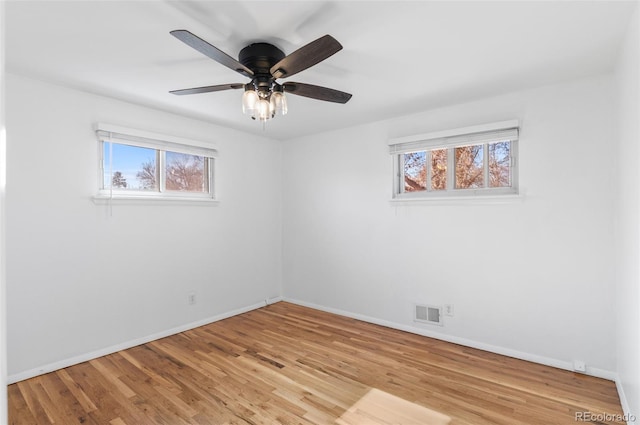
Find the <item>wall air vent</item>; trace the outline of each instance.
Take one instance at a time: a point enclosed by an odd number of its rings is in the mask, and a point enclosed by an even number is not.
[[[443,325],[442,320],[442,307],[438,306],[426,305],[415,305],[414,321],[418,322],[425,323],[433,324],[441,326]]]

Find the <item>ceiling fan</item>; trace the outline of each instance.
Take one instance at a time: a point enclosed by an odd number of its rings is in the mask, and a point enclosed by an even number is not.
[[[287,113],[287,106],[285,92],[314,99],[344,104],[353,96],[349,93],[314,85],[289,81],[281,83],[276,82],[277,79],[290,77],[319,63],[342,49],[342,45],[330,35],[323,36],[288,55],[272,44],[261,42],[251,44],[243,48],[239,53],[239,60],[236,60],[219,49],[186,30],[175,30],[170,32],[173,36],[203,54],[225,66],[252,80],[248,83],[225,84],[169,91],[176,95],[185,95],[235,89],[244,89],[242,102],[243,112],[252,118],[263,122],[272,118],[277,114],[283,115]]]

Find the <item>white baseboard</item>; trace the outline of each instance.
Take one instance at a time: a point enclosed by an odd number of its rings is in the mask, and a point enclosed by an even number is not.
[[[626,419],[627,419],[627,425],[636,425],[636,421],[637,419],[630,410],[630,407],[620,378],[616,375],[615,383],[617,389],[621,404],[622,409]]]
[[[303,306],[360,320],[394,329],[400,330],[457,344],[515,358],[570,371],[574,371],[572,362],[547,357],[484,343],[477,341],[445,334],[417,327],[384,320],[338,309],[323,306],[295,299],[284,297],[284,301]],[[591,367],[587,367],[585,374],[592,376],[617,382],[617,375],[615,372],[603,369]]]
[[[569,362],[528,353],[467,339],[444,334],[413,326],[405,325],[342,310],[280,296],[266,299],[264,301],[170,329],[73,357],[7,376],[10,384],[77,364],[130,348],[234,316],[284,300],[291,303],[356,319],[375,324],[478,349],[558,368],[573,371],[573,365]],[[610,380],[616,383],[624,412],[629,413],[629,407],[620,380],[615,372],[597,368],[588,367],[585,374]],[[634,425],[630,421],[629,425]]]
[[[25,371],[7,376],[8,385],[14,383],[37,376],[61,369],[130,348],[182,332],[202,326],[257,309],[276,302],[282,301],[282,297],[268,298],[261,302],[193,322],[163,331],[139,338],[83,354],[70,358],[58,361]]]

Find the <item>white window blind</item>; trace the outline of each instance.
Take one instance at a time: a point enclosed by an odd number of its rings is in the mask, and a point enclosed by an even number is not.
[[[444,133],[444,132],[394,139],[389,142],[390,154],[399,154],[443,147],[479,144],[504,140],[516,141],[518,138],[518,128],[517,121],[510,121],[482,126],[469,127]]]
[[[107,142],[125,144],[148,148],[188,154],[213,158],[217,158],[217,149],[202,142],[195,141],[169,136],[104,124],[98,124],[96,131],[97,137],[102,141]]]

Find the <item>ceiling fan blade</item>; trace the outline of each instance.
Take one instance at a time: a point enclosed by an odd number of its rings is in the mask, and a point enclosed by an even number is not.
[[[273,66],[270,70],[270,72],[274,78],[278,78],[289,77],[310,67],[326,59],[342,49],[342,45],[330,35],[326,35],[302,47],[285,57]]]
[[[351,100],[352,94],[324,87],[309,84],[292,82],[287,82],[282,84],[285,92],[314,99],[332,102],[344,104]]]
[[[251,70],[236,60],[219,49],[186,30],[175,30],[170,32],[171,35],[203,54],[225,66],[248,77],[251,77],[255,74]]]
[[[202,87],[185,89],[177,90],[170,91],[169,93],[176,95],[186,95],[204,93],[220,91],[232,89],[239,89],[244,87],[244,84],[221,84],[223,85],[206,86]]]

